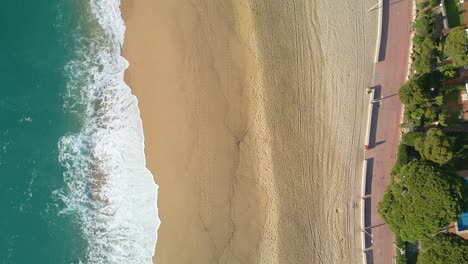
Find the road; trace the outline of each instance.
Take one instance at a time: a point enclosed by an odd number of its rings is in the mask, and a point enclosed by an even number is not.
[[[374,103],[370,134],[370,150],[366,151],[366,157],[368,164],[368,172],[366,188],[366,194],[371,194],[366,200],[367,208],[365,225],[368,232],[373,235],[373,241],[367,235],[366,247],[370,247],[368,253],[368,263],[385,264],[391,264],[395,255],[395,249],[393,244],[394,236],[388,227],[383,221],[377,211],[377,205],[382,199],[385,190],[389,182],[391,169],[396,159],[397,148],[400,132],[400,120],[402,106],[398,96],[398,90],[404,84],[407,74],[408,56],[410,41],[409,25],[411,21],[413,0],[384,0],[383,5],[381,46],[379,53],[379,61],[376,65],[374,76],[375,98],[384,97],[382,104]]]

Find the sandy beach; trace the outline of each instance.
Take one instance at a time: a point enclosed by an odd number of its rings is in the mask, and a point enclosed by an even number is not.
[[[158,207],[161,220],[153,263],[357,263],[361,261],[360,192],[366,110],[365,89],[371,84],[377,28],[377,12],[366,12],[375,2],[370,0],[356,1],[297,0],[289,1],[141,0],[122,0],[122,9],[127,28],[123,54],[131,64],[124,77],[138,98],[144,127],[147,163],[159,187]]]

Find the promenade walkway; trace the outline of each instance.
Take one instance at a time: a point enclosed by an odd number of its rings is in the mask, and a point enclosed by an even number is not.
[[[398,96],[399,89],[405,81],[407,74],[408,57],[410,41],[409,25],[412,17],[413,0],[383,0],[381,39],[378,61],[375,68],[373,85],[375,89],[374,98],[379,98],[383,97],[382,104],[374,103],[372,110],[372,116],[369,141],[370,150],[366,151],[367,171],[365,194],[369,196],[365,200],[366,215],[364,223],[367,232],[365,245],[368,249],[367,254],[367,263],[386,264],[394,264],[395,249],[393,235],[378,213],[377,204],[382,200],[384,192],[389,182],[391,169],[396,159],[397,146],[400,134],[400,122],[402,106]]]

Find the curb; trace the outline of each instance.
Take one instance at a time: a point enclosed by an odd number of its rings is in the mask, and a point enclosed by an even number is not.
[[[365,192],[366,181],[367,169],[367,161],[368,160],[364,159],[363,164],[363,170],[362,175],[363,175],[362,179],[361,194],[361,211],[362,209],[361,216],[361,230],[362,236],[361,243],[363,258],[362,257],[363,263],[363,264],[367,264],[367,255],[365,251],[365,245],[366,233],[362,231],[365,230],[364,222],[365,216],[365,198],[364,200]]]
[[[367,123],[366,128],[365,145],[369,145],[370,135],[371,123],[373,106],[372,101],[374,99],[375,95],[375,91],[373,88],[372,91],[370,95],[368,110],[368,112]]]
[[[364,156],[361,180],[361,220],[360,218],[361,224],[360,223],[362,235],[361,240],[361,245],[363,257],[363,263],[366,264],[367,262],[367,255],[365,251],[365,245],[366,233],[362,231],[365,230],[365,201],[364,197],[365,195],[365,190],[367,174],[367,160],[365,157],[365,149],[364,151]],[[373,106],[372,101],[374,98],[375,89],[372,89],[369,100],[368,115],[366,128],[365,145],[369,145],[370,136],[370,132]]]

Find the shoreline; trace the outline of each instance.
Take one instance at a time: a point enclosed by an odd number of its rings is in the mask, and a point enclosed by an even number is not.
[[[121,7],[127,28],[122,54],[131,64],[124,77],[138,99],[144,128],[147,163],[159,187],[158,207],[161,220],[154,263],[303,263],[317,262],[334,263],[345,258],[356,261],[361,258],[359,218],[360,178],[365,107],[365,89],[370,81],[374,64],[371,54],[375,44],[375,25],[368,25],[376,16],[365,12],[369,1],[360,5],[325,3],[316,5],[307,1],[298,3],[258,3],[254,1],[201,3],[162,1],[156,4],[148,0],[136,2],[124,0]],[[279,25],[271,17],[282,17]],[[331,35],[327,33],[327,27],[335,27]]]

